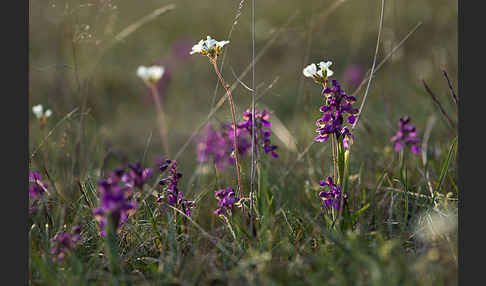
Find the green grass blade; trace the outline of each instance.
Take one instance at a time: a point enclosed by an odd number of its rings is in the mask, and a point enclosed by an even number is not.
[[[455,137],[451,145],[447,158],[443,164],[442,163],[441,173],[435,192],[438,193],[443,182],[445,178],[449,168],[451,159],[453,154],[454,149],[457,143],[457,137]]]

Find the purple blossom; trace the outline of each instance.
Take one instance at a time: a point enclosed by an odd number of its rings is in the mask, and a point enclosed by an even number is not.
[[[208,162],[211,158],[218,169],[222,169],[228,164],[230,156],[227,151],[227,143],[225,139],[222,134],[214,129],[212,125],[208,124],[205,129],[202,136],[198,140],[197,144],[197,148],[198,160],[201,162]]]
[[[349,148],[353,141],[353,136],[350,131],[350,128],[354,123],[356,119],[355,114],[359,113],[359,109],[352,107],[352,103],[356,101],[356,97],[348,95],[342,90],[338,80],[332,80],[332,88],[327,87],[321,92],[326,98],[325,104],[319,108],[323,114],[321,118],[316,121],[318,128],[316,131],[319,135],[314,139],[318,142],[322,142],[327,141],[330,135],[334,134],[338,139],[342,139],[344,148]]]
[[[164,172],[168,169],[169,176],[159,181],[159,185],[163,186],[163,191],[166,193],[167,201],[170,205],[175,207],[186,213],[187,216],[191,216],[191,210],[195,205],[193,201],[189,201],[184,199],[182,191],[178,186],[179,181],[182,177],[182,173],[177,171],[177,161],[173,161],[168,159],[163,162],[159,166],[161,171]],[[162,203],[164,195],[159,193],[157,201],[158,203]]]
[[[29,193],[32,198],[37,198],[44,194],[47,190],[48,184],[42,181],[41,180],[41,176],[39,172],[29,172]]]
[[[239,202],[240,199],[237,197],[232,187],[228,187],[227,189],[222,189],[218,191],[215,192],[215,196],[218,201],[218,208],[213,212],[217,215],[222,215],[226,216],[231,215],[234,205]]]
[[[420,150],[419,144],[421,139],[417,138],[418,132],[416,131],[416,127],[410,124],[411,119],[408,115],[399,119],[399,129],[394,137],[391,138],[391,142],[395,144],[395,151],[399,151],[406,145],[410,146],[411,150],[414,154],[419,154]]]
[[[101,198],[101,205],[93,210],[93,214],[95,218],[100,224],[100,233],[103,237],[106,236],[106,226],[108,218],[111,218],[115,226],[117,233],[120,232],[123,224],[128,219],[129,215],[133,214],[137,206],[136,202],[132,201],[131,199],[133,192],[132,188],[121,179],[126,175],[122,169],[117,169],[109,175],[107,179],[101,180],[98,183],[98,192]]]
[[[153,176],[153,170],[150,168],[142,168],[139,162],[137,162],[137,163],[129,165],[129,171],[122,176],[122,181],[130,188],[138,187],[141,191],[143,187],[147,180]]]
[[[51,240],[52,246],[49,253],[53,256],[52,259],[53,262],[62,262],[68,253],[73,249],[80,243],[81,239],[80,232],[81,234],[81,228],[78,226],[72,228],[71,232],[60,232],[55,235]]]
[[[255,124],[256,128],[255,133],[255,145],[261,145],[265,153],[271,153],[272,157],[278,158],[278,154],[274,151],[277,149],[277,146],[271,144],[270,136],[272,135],[270,128],[272,126],[269,120],[270,115],[267,110],[259,111],[255,108]],[[249,109],[244,112],[243,117],[244,121],[236,126],[240,129],[246,130],[248,135],[251,141],[252,127],[252,113]]]
[[[341,189],[338,185],[335,184],[330,176],[328,176],[327,180],[318,182],[320,183],[318,184],[323,187],[328,187],[328,189],[320,192],[318,197],[321,197],[322,201],[322,207],[324,207],[328,208],[332,206],[335,210],[339,210],[340,209],[341,199],[342,194]],[[348,196],[345,192],[343,196],[345,201],[346,200]]]
[[[197,148],[198,160],[201,162],[208,162],[211,158],[219,170],[223,169],[234,164],[234,156],[233,152],[234,144],[234,133],[233,124],[229,123],[223,123],[218,131],[212,125],[208,124],[203,133],[197,140]],[[264,153],[270,153],[275,158],[279,157],[276,152],[277,146],[271,144],[270,138],[272,134],[270,129],[271,125],[268,119],[270,115],[268,111],[264,110],[261,112],[255,110],[256,115],[255,120],[256,129],[255,132],[255,145],[260,145],[263,149]],[[241,158],[250,152],[251,147],[252,115],[251,110],[246,110],[243,115],[243,121],[237,124],[238,153]]]
[[[198,160],[201,162],[208,162],[211,158],[218,170],[221,170],[228,166],[233,165],[235,160],[232,154],[233,153],[234,135],[232,124],[228,123],[221,124],[220,130],[215,130],[212,125],[208,124],[205,129],[202,136],[198,138],[197,146]],[[250,142],[246,137],[248,136],[240,136],[247,131],[238,129],[237,130],[239,155],[244,156],[248,151],[251,146]]]
[[[234,146],[234,129],[232,123],[226,123],[222,125],[222,134],[225,139],[227,146],[226,150],[229,155],[229,163],[234,164],[233,148]],[[251,145],[251,135],[245,129],[241,129],[237,126],[238,150],[239,154],[242,156],[246,155],[250,151]]]

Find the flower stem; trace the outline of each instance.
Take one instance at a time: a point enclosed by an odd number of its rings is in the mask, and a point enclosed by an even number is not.
[[[151,93],[154,100],[158,117],[158,121],[160,134],[164,148],[164,153],[165,151],[166,156],[170,157],[169,146],[167,140],[167,133],[165,121],[165,116],[162,107],[159,95],[158,90],[155,84],[150,84]]]
[[[408,180],[406,164],[406,157],[404,151],[404,149],[402,149],[399,154],[400,174],[400,180],[404,189],[404,194],[403,192],[405,204],[404,209],[404,222],[402,225],[402,230],[405,230],[407,224],[408,216],[408,207],[409,209],[408,200]]]
[[[337,184],[338,181],[337,172],[337,160],[336,155],[337,157],[336,142],[338,140],[334,139],[336,138],[335,134],[332,134],[331,142],[332,144],[332,148],[333,162],[334,180]]]
[[[234,133],[234,147],[235,165],[237,170],[237,174],[238,186],[239,196],[242,197],[241,179],[239,163],[238,155],[237,134],[237,129],[235,111],[233,102],[231,94],[219,70],[215,59],[209,59],[212,64],[218,77],[221,82],[222,86],[225,88],[228,98],[232,114],[233,125]]]
[[[109,266],[111,277],[110,275],[111,281],[111,285],[119,285],[121,276],[123,275],[121,267],[121,262],[118,245],[117,246],[116,230],[116,226],[110,214],[107,221],[107,225],[105,243],[105,249],[106,253],[105,254],[108,259]]]

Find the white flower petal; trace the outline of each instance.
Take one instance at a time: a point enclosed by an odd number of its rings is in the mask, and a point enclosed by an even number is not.
[[[164,69],[162,66],[151,66],[153,67],[149,67],[148,73],[149,77],[149,80],[156,82],[160,80],[163,75],[165,70]]]
[[[190,55],[197,53],[201,53],[203,49],[204,41],[202,40],[200,40],[198,44],[197,44],[192,47],[192,52],[191,50]]]
[[[319,67],[322,69],[325,69],[330,68],[328,67],[332,65],[332,62],[331,61],[327,61],[327,62],[322,61],[319,63]]]
[[[49,109],[47,110],[46,110],[44,114],[45,116],[46,117],[50,117],[52,115],[52,111]]]
[[[36,105],[32,107],[32,110],[35,115],[37,118],[41,118],[43,115],[43,107],[40,103],[39,105]]]
[[[144,80],[148,79],[147,78],[147,68],[144,66],[139,66],[137,70],[137,76],[138,76]]]
[[[200,53],[206,55],[214,56],[214,54],[218,54],[223,46],[229,43],[229,41],[219,41],[219,42],[209,36],[207,36],[206,40],[202,40],[197,44],[193,46],[191,52],[190,50],[190,55],[197,53]]]
[[[228,41],[218,41],[220,42],[216,42],[216,46],[221,47],[222,47],[230,42]]]
[[[307,66],[303,69],[303,75],[307,77],[312,77],[316,74],[317,70],[317,68],[315,64],[313,63]]]
[[[164,67],[160,66],[149,66],[151,67],[140,66],[137,70],[137,75],[146,82],[153,83],[155,83],[160,80],[163,75],[165,70]]]
[[[322,71],[325,70],[326,72],[326,77],[329,77],[333,75],[333,71],[330,69],[329,68],[332,64],[331,60],[326,62],[322,61],[319,64],[320,69],[321,67],[321,77],[323,73]]]

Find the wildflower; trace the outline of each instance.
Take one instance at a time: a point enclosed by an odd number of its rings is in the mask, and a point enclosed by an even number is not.
[[[399,119],[399,129],[394,137],[391,138],[391,142],[395,144],[395,151],[399,151],[406,145],[410,146],[411,150],[414,154],[419,154],[420,150],[419,146],[420,140],[417,136],[418,134],[416,130],[416,127],[410,124],[411,119],[408,115]]]
[[[222,134],[214,129],[212,125],[208,124],[205,129],[204,134],[198,140],[197,144],[197,148],[198,160],[201,162],[208,162],[211,156],[214,163],[218,169],[223,169],[227,160],[228,156],[226,150],[227,145],[225,139]]]
[[[328,68],[332,65],[332,61],[326,61],[328,62],[321,61],[321,62],[317,64],[313,63],[309,65],[303,69],[303,74],[305,77],[309,77],[314,79],[316,83],[322,83],[326,82],[327,78],[333,75],[333,71]]]
[[[129,172],[124,174],[121,179],[128,187],[132,188],[136,187],[142,190],[143,186],[146,182],[147,180],[153,176],[153,170],[150,168],[142,168],[139,162],[135,163],[137,164],[130,164],[129,167]]]
[[[182,190],[179,189],[178,185],[179,181],[183,174],[177,171],[177,162],[168,159],[160,164],[160,169],[163,173],[168,169],[169,176],[159,181],[159,185],[164,186],[164,190],[167,194],[167,200],[170,205],[175,207],[186,213],[187,216],[191,216],[191,209],[195,206],[193,201],[189,201],[183,198]],[[157,202],[161,203],[164,195],[158,194]]]
[[[80,234],[82,229],[78,226],[72,228],[71,232],[60,232],[55,235],[51,240],[52,246],[50,252],[51,255],[53,256],[52,259],[53,262],[59,262],[63,261],[67,254],[79,244],[81,240]]]
[[[218,170],[223,169],[229,165],[234,164],[234,156],[233,151],[234,147],[234,130],[232,124],[228,123],[223,123],[220,130],[216,130],[213,126],[208,124],[202,136],[198,139],[197,146],[198,160],[201,162],[208,162],[211,157]],[[243,156],[249,151],[251,144],[247,137],[247,130],[237,128],[238,148],[238,154]]]
[[[164,67],[160,66],[153,66],[147,67],[143,66],[139,66],[137,70],[137,76],[138,76],[148,84],[154,85],[161,79],[163,75],[165,70]]]
[[[218,201],[218,208],[213,212],[217,215],[221,215],[226,216],[231,215],[234,205],[238,203],[240,200],[236,195],[236,194],[231,186],[226,189],[222,189],[218,191],[215,192],[215,196]]]
[[[32,109],[33,112],[36,117],[41,120],[45,120],[52,115],[52,111],[49,109],[47,109],[44,113],[44,109],[42,105],[40,104],[33,106]]]
[[[133,191],[130,187],[125,184],[119,184],[122,182],[121,178],[124,170],[118,169],[111,173],[108,179],[99,181],[98,186],[98,191],[101,197],[101,206],[93,210],[93,214],[95,218],[100,224],[100,233],[102,236],[106,236],[106,232],[105,228],[109,218],[111,219],[118,233],[121,231],[122,224],[127,220],[128,216],[134,213],[137,206],[137,204],[129,199]]]
[[[32,198],[36,198],[44,194],[47,190],[48,184],[42,181],[41,180],[41,176],[39,172],[29,172],[29,193]]]
[[[329,187],[329,190],[322,191],[319,193],[319,197],[321,197],[322,201],[322,207],[330,207],[332,206],[337,212],[340,208],[341,204],[341,197],[343,197],[345,201],[348,197],[346,193],[343,195],[339,186],[333,182],[332,177],[328,176],[327,180],[319,182],[319,185],[325,187],[325,186]]]
[[[241,174],[238,155],[239,148],[238,147],[238,139],[236,121],[235,108],[231,94],[231,93],[222,76],[217,64],[217,57],[222,51],[223,46],[229,43],[229,41],[217,41],[213,39],[208,35],[206,41],[201,40],[199,43],[193,46],[190,55],[197,53],[208,56],[209,62],[213,66],[214,70],[217,75],[219,80],[226,91],[231,112],[233,124],[233,129],[234,135],[235,140],[233,140],[234,146],[234,153],[236,172],[237,174],[238,190],[240,194],[242,193]]]
[[[230,146],[235,142],[234,126],[230,123],[223,123],[221,129],[222,127],[222,133],[226,143],[226,154],[229,155],[229,159],[230,163],[234,163],[234,147]],[[239,128],[237,124],[236,132],[238,152],[241,156],[245,156],[249,151],[251,147],[251,135],[248,130]]]
[[[261,144],[262,147],[265,153],[271,153],[272,157],[278,158],[278,154],[274,151],[277,149],[277,146],[271,144],[270,137],[272,133],[270,129],[271,125],[268,119],[270,115],[267,110],[259,111],[255,108],[255,124],[256,128],[255,133],[255,144],[257,145]],[[244,112],[243,117],[244,121],[238,125],[238,128],[246,130],[248,135],[251,139],[252,129],[252,113],[249,109]]]
[[[356,97],[347,95],[341,88],[340,84],[336,79],[332,81],[333,88],[326,87],[322,93],[326,98],[326,101],[324,105],[320,107],[320,111],[324,113],[322,117],[315,122],[318,127],[316,131],[319,135],[314,139],[318,142],[322,142],[327,141],[330,135],[335,134],[336,138],[343,138],[343,147],[349,148],[353,138],[348,126],[344,126],[347,122],[350,126],[356,121],[355,114],[357,114],[359,110],[352,107],[352,103],[356,101]]]
[[[201,55],[206,55],[211,59],[216,59],[217,57],[222,51],[223,46],[229,43],[229,41],[217,41],[213,39],[209,36],[208,35],[206,40],[200,40],[198,44],[194,45],[190,54],[191,55],[198,53],[203,54]]]

